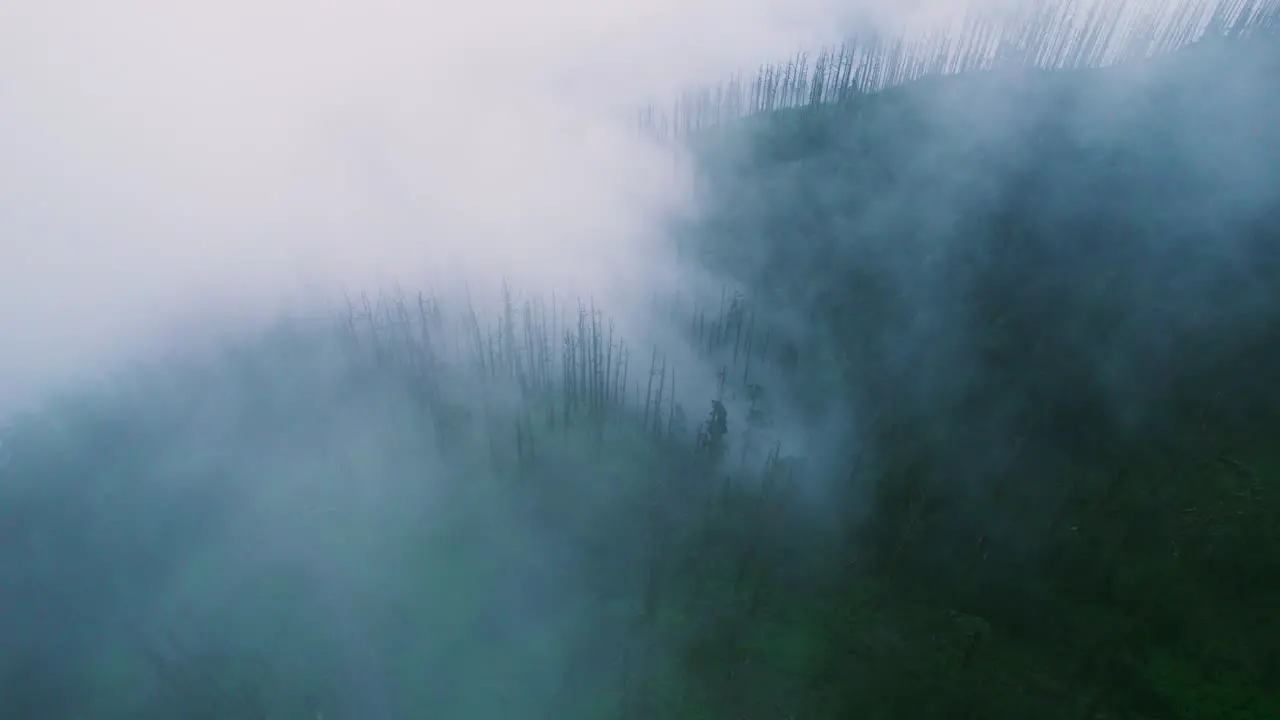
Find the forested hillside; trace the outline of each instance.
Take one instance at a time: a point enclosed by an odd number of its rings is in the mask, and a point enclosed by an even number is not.
[[[835,105],[796,108],[762,119],[741,137],[710,137],[705,193],[716,210],[689,231],[686,249],[748,286],[762,316],[777,318],[776,337],[788,337],[794,390],[813,411],[848,416],[862,442],[850,445],[846,511],[856,527],[849,593],[885,582],[877,630],[931,617],[943,625],[949,612],[990,644],[972,643],[900,638],[901,663],[848,701],[849,714],[896,682],[904,682],[904,699],[887,717],[935,716],[918,707],[920,688],[954,681],[953,695],[938,694],[937,716],[1010,717],[1091,717],[1107,706],[1123,717],[1269,717],[1280,711],[1262,691],[1274,683],[1277,629],[1267,611],[1280,591],[1270,571],[1280,560],[1280,507],[1273,496],[1280,414],[1280,130],[1280,94],[1272,80],[1280,66],[1273,36],[1246,41],[1208,41],[1165,56],[1101,70],[1050,71],[1016,68],[924,81]],[[846,678],[867,678],[867,665],[884,669],[884,649],[845,650]]]
[[[0,719],[214,719],[578,718],[776,720],[810,718],[1264,720],[1280,713],[1280,196],[1280,53],[1267,3],[1232,3],[1263,19],[1175,50],[1095,68],[1047,69],[1016,63],[767,105],[710,127],[684,122],[697,159],[697,212],[674,228],[673,245],[724,291],[655,298],[652,337],[628,338],[590,298],[544,297],[505,287],[498,298],[438,296],[390,287],[352,294],[336,314],[303,315],[52,397],[0,430]]]

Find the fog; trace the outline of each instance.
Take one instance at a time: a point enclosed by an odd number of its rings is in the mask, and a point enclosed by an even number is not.
[[[627,707],[654,698],[702,627],[757,612],[748,567],[786,587],[842,581],[846,557],[817,548],[848,515],[834,488],[853,476],[883,417],[923,420],[893,450],[929,452],[947,476],[985,478],[1012,462],[1027,414],[1083,387],[1104,396],[1105,414],[1137,415],[1165,385],[1166,335],[1216,328],[1225,336],[1270,317],[1271,287],[1247,233],[1272,203],[1278,166],[1253,148],[1271,136],[1257,110],[1264,72],[1245,68],[1228,84],[1209,55],[1183,94],[1139,107],[1131,93],[1171,83],[1158,63],[1140,64],[1076,95],[1052,93],[1034,71],[980,74],[943,92],[901,95],[893,112],[829,127],[808,159],[780,123],[726,153],[795,152],[700,194],[686,148],[640,131],[639,110],[863,30],[952,28],[971,10],[1018,10],[1018,2],[783,0],[414,4],[380,0],[177,3],[28,1],[0,8],[0,417],[45,404],[0,434],[0,545],[0,633],[16,651],[0,657],[0,711],[33,718],[81,717],[245,717],[266,707],[330,718],[458,717],[613,716],[592,703],[620,694],[622,717],[663,716]],[[1142,165],[1219,188],[1220,207],[1185,202],[1167,216],[1159,188],[1111,206],[1087,192],[1099,166],[1070,164],[1080,144],[1154,135],[1146,120],[1171,107],[1181,111],[1157,138],[1176,160]],[[1051,241],[1078,215],[1147,219],[1126,250],[1079,260],[1066,245],[1002,254],[993,237],[1007,216],[963,222],[998,205]],[[984,322],[1009,318],[1030,328],[1017,372],[986,364]],[[753,509],[798,462],[801,455],[822,479],[792,492],[777,515]],[[705,265],[678,250],[672,236],[692,226],[724,255]],[[1054,165],[1025,207],[1002,202],[1027,186],[1026,162]],[[654,322],[653,308],[675,292],[676,323]],[[1069,125],[1045,160],[1042,129]],[[245,685],[273,697],[255,704],[227,688]],[[873,156],[893,164],[883,176],[856,160]],[[715,417],[727,407],[733,431],[717,434]],[[713,691],[717,682],[690,673],[688,686]],[[767,306],[742,311],[738,288]],[[1196,115],[1200,87],[1215,110]],[[1129,324],[1094,322],[1114,309]],[[1211,132],[1237,109],[1230,133]],[[428,297],[450,306],[441,321]]]
[[[663,214],[683,202],[670,150],[647,144],[635,131],[635,111],[644,104],[839,35],[838,4],[828,0],[740,2],[715,0],[603,3],[569,0],[532,3],[268,2],[177,4],[154,2],[17,2],[0,9],[0,345],[0,398],[10,404],[144,347],[162,324],[212,307],[243,316],[277,311],[281,300],[394,278],[411,286],[463,276],[475,284],[506,277],[522,288],[623,296],[640,289],[662,261],[652,250]]]
[[[293,2],[278,0],[182,5],[132,0],[125,2],[15,2],[0,9],[0,339],[0,404],[12,405],[151,346],[161,328],[199,311],[244,319],[278,311],[280,303],[396,278],[413,286],[465,275],[474,284],[506,278],[531,291],[550,288],[611,298],[619,309],[651,288],[647,280],[681,272],[655,250],[665,214],[687,208],[690,199],[672,149],[649,143],[634,131],[637,109],[804,49],[837,41],[854,28],[925,27],[969,10],[1010,7],[1008,0],[917,0],[913,2],[806,0],[509,3]]]
[[[0,11],[0,338],[7,349],[0,363],[0,403],[10,404],[147,347],[161,326],[198,311],[243,317],[274,313],[282,301],[395,278],[412,285],[464,276],[476,284],[504,277],[531,291],[549,288],[611,298],[619,309],[651,288],[648,279],[679,272],[655,250],[664,217],[690,202],[673,150],[647,142],[635,132],[635,111],[648,103],[662,104],[679,92],[840,38],[858,22],[887,28],[957,16],[962,9],[1004,7],[1002,0],[849,3],[818,0],[503,3],[295,2],[273,0],[176,6],[158,2],[18,2]]]
[[[689,210],[677,153],[637,132],[636,111],[686,88],[839,36],[842,21],[831,2],[458,3],[268,1],[177,6],[158,2],[7,3],[0,11],[0,413],[42,405],[46,414],[5,434],[0,464],[7,499],[0,521],[8,556],[0,577],[7,649],[0,670],[0,708],[16,717],[108,717],[247,716],[239,692],[267,692],[266,706],[351,718],[456,717],[528,716],[557,687],[583,637],[610,645],[622,636],[575,615],[594,597],[578,579],[581,547],[527,517],[526,501],[503,494],[511,469],[490,465],[484,429],[443,440],[424,427],[414,399],[346,378],[330,343],[261,345],[253,336],[283,313],[308,316],[395,283],[453,299],[494,297],[504,280],[530,296],[589,297],[622,318],[687,271],[666,255],[662,235],[670,216]],[[540,502],[586,528],[620,512],[618,501],[584,497],[562,509],[551,489]],[[572,448],[544,474],[577,483],[598,471]],[[45,402],[69,389],[98,387],[117,379],[105,401],[70,393],[66,405]],[[475,387],[449,387],[445,399],[473,411]],[[203,362],[163,363],[193,347],[208,352]],[[486,688],[491,681],[506,685],[515,706]],[[624,539],[622,558],[639,552],[633,539]]]

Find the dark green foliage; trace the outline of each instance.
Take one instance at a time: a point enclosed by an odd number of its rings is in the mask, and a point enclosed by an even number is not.
[[[806,635],[825,603],[838,608],[812,670],[816,690],[791,706],[797,717],[1263,717],[1275,714],[1274,670],[1280,628],[1265,610],[1279,601],[1280,525],[1275,469],[1280,463],[1280,263],[1280,143],[1276,45],[1269,39],[1203,44],[1172,56],[1104,71],[995,73],[886,90],[872,102],[831,106],[779,129],[744,127],[746,154],[711,155],[705,180],[710,217],[690,230],[712,267],[747,282],[755,300],[768,309],[760,325],[799,347],[789,390],[816,408],[846,406],[858,421],[846,444],[866,453],[866,463],[842,493],[858,532],[844,551],[846,586],[808,590],[811,621],[792,621],[787,632]],[[762,690],[770,681],[756,676],[725,689],[724,698]],[[787,327],[791,317],[819,318],[817,326]],[[769,658],[787,653],[779,644],[755,651]]]

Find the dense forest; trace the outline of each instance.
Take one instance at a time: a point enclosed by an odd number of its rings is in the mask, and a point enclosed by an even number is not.
[[[793,61],[717,97],[742,96],[716,122],[674,121],[697,158],[698,212],[673,224],[671,244],[717,286],[653,300],[651,337],[629,338],[591,298],[536,297],[505,286],[499,298],[460,298],[386,287],[352,295],[336,313],[290,317],[206,351],[137,368],[106,384],[67,390],[0,430],[0,719],[753,718],[1280,719],[1280,172],[1280,53],[1273,5],[1227,2],[1232,12],[1185,46],[1105,64],[1046,68],[1027,62],[928,65],[893,82],[855,84],[852,43],[808,69]]]

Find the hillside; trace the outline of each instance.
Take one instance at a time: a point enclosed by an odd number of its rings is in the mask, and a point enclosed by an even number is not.
[[[758,303],[828,318],[822,337],[795,338],[816,355],[843,357],[864,381],[861,402],[906,407],[921,399],[935,412],[940,402],[985,404],[1016,425],[1062,422],[1111,431],[1169,414],[1167,403],[1245,402],[1264,416],[1273,408],[1273,367],[1258,346],[1274,323],[1280,166],[1275,117],[1280,117],[1280,94],[1272,82],[1280,57],[1269,40],[1202,46],[1115,69],[1056,72],[1011,70],[927,80],[846,105],[795,109],[721,143],[706,165],[707,214],[685,239],[708,266],[748,282]],[[1074,418],[1017,415],[1046,409],[1071,395]]]
[[[1280,89],[1274,82],[1280,63],[1274,37],[1200,43],[1169,55],[1100,70],[1053,71],[1010,69],[925,80],[846,103],[788,110],[708,141],[704,192],[713,210],[687,231],[686,246],[711,267],[746,282],[747,293],[791,345],[791,383],[812,412],[851,416],[856,438],[843,451],[859,461],[845,492],[848,517],[866,518],[860,537],[884,554],[863,559],[892,577],[899,593],[985,618],[1002,631],[1069,655],[1100,673],[1091,694],[1128,693],[1125,717],[1265,717],[1277,711],[1241,688],[1196,690],[1193,678],[1250,666],[1260,688],[1277,653],[1263,611],[1280,592],[1268,573],[1280,549],[1280,508],[1274,496],[1280,411]],[[1235,691],[1240,709],[1195,705]],[[995,658],[981,683],[1008,682]]]
[[[669,298],[666,328],[689,348],[615,337],[607,314],[589,302],[525,296],[509,289],[485,310],[454,298],[391,291],[353,297],[337,318],[291,319],[208,353],[138,370],[108,387],[70,391],[4,428],[0,446],[0,718],[354,718],[620,718],[1255,719],[1280,717],[1280,586],[1272,569],[1280,565],[1280,125],[1280,55],[1266,37],[1211,40],[1168,55],[1090,71],[1006,69],[930,78],[842,101],[746,117],[701,140],[703,211],[678,233],[681,249],[731,289],[710,305]],[[688,389],[677,365],[690,359],[723,369],[714,395]]]

